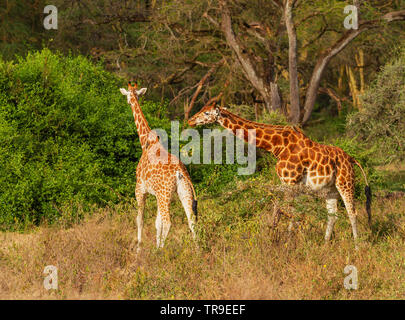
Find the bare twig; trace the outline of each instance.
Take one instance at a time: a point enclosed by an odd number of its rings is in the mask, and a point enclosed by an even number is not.
[[[185,121],[187,121],[189,117],[189,115],[193,107],[197,97],[206,81],[214,72],[218,67],[224,63],[225,59],[223,57],[222,59],[213,65],[198,83],[197,88],[195,92],[192,97],[190,102],[185,109]]]
[[[227,89],[225,88],[229,85],[229,81],[228,79],[224,85],[223,90],[216,96],[212,98],[207,101],[206,105],[211,105],[209,104],[217,103],[223,95],[224,89]]]

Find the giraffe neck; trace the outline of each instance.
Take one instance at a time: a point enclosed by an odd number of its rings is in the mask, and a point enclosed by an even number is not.
[[[143,113],[137,100],[137,99],[133,98],[130,100],[130,104],[134,118],[134,119],[136,126],[142,149],[142,150],[146,150],[149,135],[151,132],[151,130]]]
[[[252,143],[252,140],[249,141],[249,137],[248,130],[256,129],[255,143],[257,147],[268,151],[277,157],[284,148],[285,146],[281,136],[283,131],[288,130],[292,130],[287,126],[264,124],[244,119],[234,114],[223,108],[219,108],[220,112],[220,115],[217,121],[220,125],[229,130],[236,135],[238,130],[243,130],[243,139],[247,142]]]

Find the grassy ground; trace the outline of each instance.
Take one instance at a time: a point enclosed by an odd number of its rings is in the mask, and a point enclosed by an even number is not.
[[[156,209],[155,198],[149,197],[146,210],[143,249],[139,255],[129,247],[136,234],[136,208],[126,206],[101,210],[79,223],[69,227],[41,226],[23,234],[0,233],[0,299],[176,299],[405,299],[405,199],[403,195],[404,168],[378,168],[386,174],[386,185],[396,185],[395,192],[378,192],[372,206],[373,214],[373,230],[368,229],[363,199],[358,201],[360,249],[354,250],[350,225],[341,204],[339,218],[332,241],[325,245],[323,239],[326,223],[323,201],[309,196],[300,196],[294,199],[292,204],[296,209],[295,217],[302,222],[289,234],[287,218],[283,216],[277,229],[272,228],[273,201],[280,195],[272,189],[277,181],[273,170],[245,181],[236,180],[220,193],[213,195],[199,192],[198,246],[191,239],[184,214],[177,199],[173,203],[172,226],[164,250],[156,250],[154,221]],[[45,265],[54,265],[58,267],[59,289],[46,291],[43,286]],[[358,290],[346,290],[343,285],[345,265],[353,265],[358,269]]]

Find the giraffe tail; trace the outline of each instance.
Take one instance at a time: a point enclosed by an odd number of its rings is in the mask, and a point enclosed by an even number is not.
[[[372,223],[371,210],[371,206],[372,194],[371,189],[368,183],[366,175],[362,167],[358,161],[354,159],[353,158],[354,163],[359,167],[364,177],[366,185],[365,187],[366,203],[366,210],[368,217],[368,223],[371,229]]]

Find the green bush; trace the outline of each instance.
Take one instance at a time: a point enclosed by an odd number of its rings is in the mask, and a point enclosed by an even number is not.
[[[192,179],[194,183],[198,183],[198,189],[209,194],[221,194],[225,188],[225,192],[229,192],[229,188],[233,188],[237,182],[253,177],[249,175],[238,175],[238,168],[246,167],[246,164],[243,165],[236,163],[236,159],[234,164],[213,164],[191,164],[189,168]],[[256,149],[256,169],[252,176],[263,174],[269,174],[269,168],[273,169],[275,165],[274,158],[266,151],[262,149]],[[283,115],[277,112],[268,113],[266,110],[257,121],[263,123],[278,125],[287,125],[287,120]],[[250,106],[246,105],[236,105],[232,104],[226,107],[231,112],[236,114],[241,117],[255,121],[254,109]],[[221,131],[226,129],[217,124],[208,126],[198,127],[201,137],[203,128],[219,129]],[[225,161],[226,155],[225,141],[223,141],[222,159]],[[245,148],[245,157],[247,154],[247,149]],[[202,152],[201,154],[201,162],[202,160]]]
[[[273,111],[269,112],[266,110],[262,111],[258,116],[258,119],[255,119],[255,112],[253,107],[248,105],[238,105],[232,104],[228,106],[229,111],[236,114],[241,117],[256,122],[269,124],[276,125],[288,125],[288,121],[286,117],[281,113],[277,111]]]
[[[371,147],[375,147],[374,159],[376,163],[385,163],[396,160],[401,160],[405,159],[405,61],[405,48],[402,48],[394,59],[382,68],[375,81],[361,98],[362,102],[362,110],[349,116],[347,122],[347,131],[349,135],[367,143]]]
[[[133,196],[134,191],[136,162],[142,153],[129,105],[119,91],[122,81],[103,69],[102,65],[95,65],[84,57],[62,56],[46,49],[40,52],[30,53],[25,59],[20,58],[15,62],[7,63],[0,60],[0,223],[1,229],[20,228],[28,224],[35,224],[44,219],[49,222],[57,221],[61,216],[69,213],[64,212],[64,208],[80,207],[85,211],[94,205],[112,204],[123,198]],[[142,107],[151,127],[170,128],[169,122],[165,117],[165,107],[151,102],[142,101]]]

